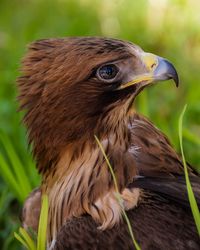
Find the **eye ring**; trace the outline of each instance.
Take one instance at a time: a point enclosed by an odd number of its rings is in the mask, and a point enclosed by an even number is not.
[[[109,65],[104,65],[97,69],[96,76],[97,74],[98,79],[109,82],[114,80],[116,77],[119,71],[118,67],[116,65],[112,64],[107,64]]]

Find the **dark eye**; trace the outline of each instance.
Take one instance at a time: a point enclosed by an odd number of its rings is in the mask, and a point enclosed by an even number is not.
[[[105,80],[111,80],[115,78],[119,70],[118,69],[115,65],[106,65],[101,67],[97,70],[97,74],[98,78]]]

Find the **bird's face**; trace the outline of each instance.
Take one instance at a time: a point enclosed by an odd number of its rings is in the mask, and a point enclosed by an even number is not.
[[[107,99],[107,102],[102,102],[101,107],[106,110],[108,108],[107,104],[112,104],[112,107],[118,106],[122,107],[121,103],[122,104],[126,104],[128,100],[131,104],[135,98],[138,94],[144,87],[163,80],[173,79],[177,87],[179,82],[177,73],[174,67],[170,62],[165,59],[155,55],[151,53],[147,53],[138,47],[134,45],[127,44],[127,50],[125,55],[123,57],[123,53],[116,58],[114,51],[107,52],[107,60],[100,63],[96,65],[94,64],[90,69],[90,74],[87,80],[87,84],[94,87],[99,95],[98,97],[102,96]],[[98,56],[94,54],[94,58]]]
[[[69,52],[69,58],[66,63],[67,71],[70,75],[70,79],[62,85],[66,87],[63,90],[67,97],[71,93],[69,98],[70,104],[62,102],[65,108],[68,108],[68,114],[72,111],[76,116],[78,120],[82,122],[80,126],[84,125],[84,132],[89,125],[88,131],[98,133],[100,130],[105,130],[114,127],[114,122],[117,123],[122,119],[132,105],[135,98],[143,88],[156,82],[169,79],[173,79],[178,87],[178,75],[173,65],[165,59],[150,53],[146,53],[139,47],[131,43],[113,39],[97,38],[77,38],[71,41],[71,51]],[[108,116],[113,118],[111,124],[108,121]],[[95,126],[99,123],[100,127]],[[94,131],[94,125],[97,130]],[[73,73],[71,70],[73,67]]]
[[[119,125],[124,119],[131,104],[140,91],[146,86],[158,81],[173,79],[178,86],[178,77],[175,69],[171,63],[164,59],[155,55],[149,53],[145,53],[141,48],[131,43],[119,40],[93,37],[83,37],[81,38],[55,39],[43,40],[33,43],[27,56],[24,61],[22,70],[24,75],[19,79],[20,100],[22,108],[26,110],[25,122],[28,128],[30,141],[34,141],[35,155],[40,161],[40,155],[43,159],[46,151],[47,153],[46,159],[51,158],[55,151],[59,151],[67,144],[82,138],[86,140],[90,137],[94,139],[94,134],[100,135],[116,129],[116,124]]]

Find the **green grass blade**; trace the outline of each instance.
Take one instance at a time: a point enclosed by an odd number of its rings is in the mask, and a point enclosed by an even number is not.
[[[9,166],[2,155],[0,153],[0,165],[1,175],[10,186],[10,187],[13,191],[20,201],[23,201],[24,198],[22,194],[21,193],[20,187],[19,186],[14,175]]]
[[[193,192],[192,187],[190,182],[188,173],[187,166],[185,159],[183,148],[182,135],[182,131],[183,117],[186,110],[187,105],[185,105],[183,110],[179,118],[179,138],[181,151],[184,168],[186,183],[188,195],[189,200],[190,204],[190,205],[194,219],[197,229],[199,236],[200,234],[200,214],[196,200]]]
[[[34,242],[25,229],[20,227],[19,231],[22,236],[25,240],[27,244],[29,249],[32,250],[36,250],[36,247]]]
[[[47,232],[48,214],[48,197],[47,195],[43,195],[42,199],[42,203],[40,217],[39,222],[38,233],[37,250],[46,250],[46,236]]]
[[[21,188],[21,192],[23,192],[25,197],[30,193],[32,188],[31,187],[30,183],[24,170],[24,168],[12,145],[8,137],[4,134],[0,134],[0,140],[4,147],[10,161],[12,165],[12,169],[13,169],[15,175],[18,182],[18,186],[19,184]]]
[[[105,159],[111,173],[113,180],[116,192],[119,194],[119,191],[116,178],[114,172],[107,156],[101,143],[97,137],[96,135],[94,136],[97,143],[100,148],[103,155]]]
[[[135,239],[130,222],[128,217],[125,211],[121,197],[121,195],[120,195],[117,183],[117,179],[116,178],[112,167],[107,156],[103,147],[101,143],[97,137],[96,135],[94,136],[97,143],[100,148],[103,155],[105,159],[111,173],[113,180],[116,192],[116,197],[122,209],[122,212],[128,227],[129,233],[132,239],[134,245],[136,249],[136,250],[140,250],[140,248],[136,240]]]
[[[140,246],[139,245],[135,239],[134,234],[133,236],[133,231],[131,226],[130,221],[124,209],[122,209],[122,212],[128,227],[129,233],[130,234],[134,245],[136,249],[137,250],[141,250]]]
[[[29,249],[29,248],[26,242],[25,241],[18,233],[14,232],[14,236],[25,248]]]

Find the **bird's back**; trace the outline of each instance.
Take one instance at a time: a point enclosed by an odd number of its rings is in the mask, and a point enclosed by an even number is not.
[[[200,241],[190,210],[182,207],[163,198],[164,197],[146,193],[147,197],[146,202],[142,203],[136,208],[127,212],[130,221],[134,235],[138,243],[142,250],[166,250],[170,249],[177,250],[187,250],[191,249],[198,250],[200,249]],[[117,226],[109,230],[104,231],[100,231],[95,223],[90,216],[84,216],[81,218],[75,218],[69,221],[63,226],[58,235],[55,249],[60,250],[87,250],[91,249],[102,250],[128,250],[135,249],[128,230],[127,224],[123,221]]]

